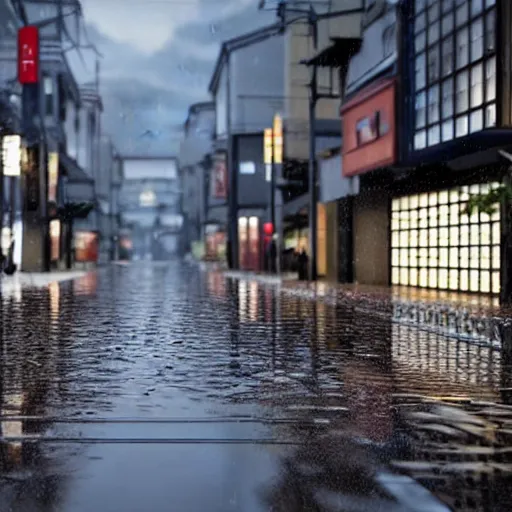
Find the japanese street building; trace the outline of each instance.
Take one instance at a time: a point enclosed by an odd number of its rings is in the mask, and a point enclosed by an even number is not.
[[[498,184],[509,164],[500,157],[498,151],[510,145],[510,88],[507,82],[511,64],[507,49],[510,45],[510,31],[504,29],[511,15],[509,2],[490,0],[416,0],[407,2],[402,12],[402,109],[399,119],[404,127],[405,144],[402,153],[404,172],[395,175],[391,205],[391,283],[443,290],[500,294],[504,267],[501,244],[503,226],[499,209],[492,215],[477,213],[469,217],[461,212],[470,195],[481,193]]]
[[[184,216],[183,239],[183,249],[185,253],[193,252],[200,257],[206,253],[209,258],[216,259],[225,253],[225,229],[215,221],[215,215],[214,211],[216,199],[211,189],[211,178],[213,163],[213,140],[215,133],[215,104],[211,102],[203,102],[190,105],[184,128],[184,134],[180,145],[179,158],[179,169],[182,193],[181,200],[181,208]]]

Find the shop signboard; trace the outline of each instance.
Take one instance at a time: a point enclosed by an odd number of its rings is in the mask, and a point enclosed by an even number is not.
[[[36,84],[39,80],[39,29],[35,26],[26,26],[19,29],[18,34],[18,80],[22,85],[31,84]]]
[[[226,153],[217,153],[215,157],[212,172],[213,176],[211,181],[212,187],[212,197],[219,199],[227,199],[227,178],[228,180],[227,172]]]
[[[283,156],[283,132],[282,119],[280,114],[275,114],[273,122],[273,162],[276,164],[282,164]]]
[[[385,79],[369,86],[358,94],[341,108],[343,122],[342,175],[346,177],[352,177],[376,169],[387,167],[396,162],[395,103],[395,79]]]

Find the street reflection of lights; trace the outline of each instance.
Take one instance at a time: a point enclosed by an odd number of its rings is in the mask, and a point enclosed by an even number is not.
[[[326,283],[322,282],[317,282],[317,295],[322,297],[325,296],[329,288]]]
[[[53,282],[49,284],[50,308],[50,314],[53,325],[53,320],[58,320],[60,308],[60,287],[58,282]]]
[[[5,300],[11,300],[17,303],[21,303],[23,294],[22,291],[22,285],[19,278],[19,274],[15,274],[15,275],[9,278],[4,279],[0,286],[2,291],[2,298]]]
[[[257,322],[258,318],[258,283],[254,281],[250,283],[249,292],[249,317],[252,322]]]
[[[319,301],[316,306],[317,310],[317,339],[319,341],[325,341],[326,325],[326,312],[327,307],[325,303]]]
[[[226,293],[226,285],[224,277],[221,273],[212,272],[207,275],[207,283],[208,291],[213,295],[217,297],[224,297]]]
[[[265,322],[270,323],[273,321],[272,316],[272,291],[268,289],[265,292]]]
[[[483,384],[491,388],[496,388],[499,382],[501,369],[500,353],[493,348],[474,344],[470,342],[448,339],[434,332],[419,331],[413,327],[394,324],[392,338],[392,358],[395,371],[403,374],[428,375],[433,379],[437,388],[443,385],[451,385],[455,384],[480,389]]]
[[[240,320],[245,320],[247,316],[247,295],[248,289],[246,281],[241,280],[239,283],[239,312]]]
[[[75,295],[87,296],[95,293],[97,289],[97,276],[96,272],[91,272],[86,275],[77,279],[73,283],[73,291]]]
[[[15,416],[21,416],[21,410],[23,403],[23,395],[19,393],[14,394],[6,394],[3,398],[3,408],[2,415]],[[1,426],[3,438],[13,437],[20,438],[23,434],[23,425],[21,421],[3,421]],[[21,442],[17,441],[8,443],[9,447],[13,450],[13,455],[17,457],[21,448]]]

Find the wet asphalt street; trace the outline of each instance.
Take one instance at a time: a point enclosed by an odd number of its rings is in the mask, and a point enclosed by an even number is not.
[[[375,317],[368,313],[287,296],[274,286],[227,279],[222,273],[176,263],[114,265],[69,283],[53,284],[44,289],[25,289],[2,298],[2,335],[0,343],[0,474],[0,512],[158,512],[363,511],[509,510],[512,463],[512,408],[509,404],[509,368],[498,350],[447,339]]]

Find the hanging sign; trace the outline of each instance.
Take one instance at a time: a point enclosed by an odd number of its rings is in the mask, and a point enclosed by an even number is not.
[[[18,34],[18,81],[22,84],[33,84],[38,83],[39,79],[39,29],[35,26],[27,26],[19,29]]]

